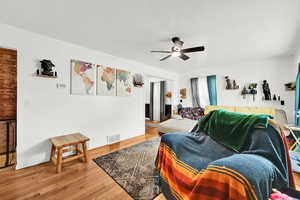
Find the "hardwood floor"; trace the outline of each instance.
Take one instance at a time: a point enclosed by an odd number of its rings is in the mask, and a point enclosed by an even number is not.
[[[60,200],[112,200],[120,199],[125,200],[131,200],[131,197],[100,168],[92,160],[87,164],[75,160],[75,161],[64,164],[62,172],[58,174],[56,174],[54,165],[50,162],[27,168],[15,171],[13,170],[5,170],[0,172],[0,200],[19,200],[23,199],[38,200],[36,199],[45,200],[49,199]],[[90,156],[92,159],[111,152],[157,137],[158,135],[156,128],[147,127],[146,134],[118,143],[94,149],[90,151]],[[159,196],[155,200],[163,200],[163,196]]]
[[[125,200],[131,200],[131,197],[100,168],[91,160],[87,165],[78,161],[74,161],[65,164],[61,173],[56,174],[54,165],[50,162],[16,171],[12,170],[5,170],[0,172],[0,200],[23,200],[27,199],[34,200],[82,200],[116,200],[120,199]],[[153,138],[158,137],[158,133],[155,127],[146,127],[146,134],[115,144],[97,148],[90,151],[90,156],[92,159],[100,156]],[[300,186],[300,175],[297,175],[297,182],[299,188]],[[154,200],[165,200],[165,198],[161,195]]]

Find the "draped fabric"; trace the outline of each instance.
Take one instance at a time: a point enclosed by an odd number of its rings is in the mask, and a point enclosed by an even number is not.
[[[166,81],[160,81],[160,121],[163,121],[165,118],[165,91]]]
[[[272,188],[282,189],[283,188],[293,187],[293,179],[288,179],[292,173],[288,166],[289,164],[288,151],[282,137],[284,133],[278,132],[271,124],[266,128],[257,128],[252,131],[242,149],[240,154],[222,145],[217,141],[208,136],[205,132],[201,131],[194,132],[190,134],[184,133],[170,133],[164,134],[161,138],[161,142],[156,161],[156,167],[159,171],[161,188],[163,193],[168,199],[185,200],[213,200],[211,199],[226,200],[230,199],[239,200],[267,200],[272,192]]]
[[[216,82],[216,75],[210,75],[212,76],[207,76],[207,80],[208,90],[209,95],[210,105],[217,105],[217,97]]]
[[[210,105],[209,93],[208,90],[207,77],[205,76],[201,77],[199,77],[198,80],[198,91],[200,102],[200,106],[201,108],[205,108],[206,106]]]
[[[150,120],[153,120],[153,102],[154,98],[153,100],[154,92],[154,84],[152,81],[150,84],[150,105],[149,112],[150,118],[149,116]]]
[[[295,99],[295,124],[298,126],[300,126],[300,64],[299,62],[298,71],[298,72],[296,80],[296,84]]]
[[[200,100],[199,96],[198,83],[198,78],[191,78],[191,91],[192,101],[193,107],[200,107]]]

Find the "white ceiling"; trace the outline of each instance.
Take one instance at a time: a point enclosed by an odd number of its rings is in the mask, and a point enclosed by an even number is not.
[[[213,65],[222,65],[226,63],[239,62],[248,60],[291,55],[299,43],[300,27],[300,0],[184,0],[101,0],[25,0],[2,0],[0,8],[0,22],[8,24],[45,35],[122,57],[130,59],[164,69],[182,73]],[[183,61],[177,58],[172,58],[160,63],[159,58],[165,55],[148,53],[152,50],[167,50],[171,47],[170,38],[174,36],[178,36],[185,42],[184,47],[205,45],[206,49],[205,53],[193,53],[188,61]]]

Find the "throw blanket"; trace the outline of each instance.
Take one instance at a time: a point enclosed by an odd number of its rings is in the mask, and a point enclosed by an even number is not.
[[[241,149],[241,153],[237,153],[231,149],[226,148],[225,146],[218,143],[201,131],[192,134],[180,133],[171,133],[163,135],[162,137],[156,162],[156,166],[160,174],[160,180],[162,191],[168,199],[199,200],[210,200],[214,199],[223,200],[254,200],[258,199],[267,200],[271,193],[273,188],[284,188],[289,186],[287,159],[282,139],[276,129],[269,125],[266,129],[254,129],[249,138]]]
[[[266,115],[246,114],[234,112],[231,112],[223,110],[214,110],[207,115],[202,118],[199,122],[199,129],[206,133],[212,138],[226,146],[238,152],[239,152],[245,143],[248,137],[253,131],[254,127],[261,127],[266,128],[268,124],[268,119],[272,116]]]

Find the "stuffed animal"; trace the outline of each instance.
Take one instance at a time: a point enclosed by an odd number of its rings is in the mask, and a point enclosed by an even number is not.
[[[279,191],[275,189],[271,190],[275,193],[272,193],[270,196],[270,200],[292,200],[294,199],[288,196],[289,195],[284,194]]]

